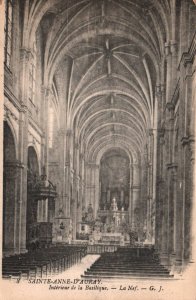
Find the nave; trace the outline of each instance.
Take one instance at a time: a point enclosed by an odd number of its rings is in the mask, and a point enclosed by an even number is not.
[[[195,204],[195,158],[196,48],[195,20],[196,6],[192,0],[35,0],[5,0],[5,23],[3,153],[3,214],[2,219],[3,277],[40,276],[60,272],[79,262],[86,255],[101,255],[99,261],[88,267],[80,274],[86,277],[127,275],[145,277],[161,275],[169,279],[182,274],[195,262],[194,244]],[[142,249],[150,255],[140,256]]]

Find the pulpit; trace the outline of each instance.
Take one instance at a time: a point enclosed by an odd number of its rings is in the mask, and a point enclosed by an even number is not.
[[[51,183],[47,178],[45,174],[40,177],[36,177],[33,181],[29,175],[28,186],[28,202],[27,215],[28,213],[27,222],[27,248],[32,249],[32,248],[43,247],[47,246],[52,243],[52,224],[54,216],[55,208],[55,198],[57,197],[56,186]]]

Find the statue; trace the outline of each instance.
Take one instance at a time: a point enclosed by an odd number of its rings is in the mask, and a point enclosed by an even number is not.
[[[117,203],[115,198],[112,199],[111,210],[114,211],[118,211],[118,208]]]

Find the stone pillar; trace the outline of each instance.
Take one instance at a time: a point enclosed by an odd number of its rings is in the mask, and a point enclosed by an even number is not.
[[[9,255],[13,254],[17,252],[18,238],[16,234],[17,211],[18,206],[17,195],[17,166],[16,162],[9,162],[4,165],[4,189],[3,191],[4,195],[3,212],[4,216],[3,221],[4,221],[3,226],[3,251],[5,255]]]
[[[164,117],[165,109],[165,85],[161,84],[156,86],[156,96],[158,108],[157,132],[157,150],[156,148],[157,154],[157,158],[156,162],[157,166],[156,171],[156,202],[155,209],[156,213],[155,222],[155,248],[161,252],[162,244],[162,235],[163,219],[164,187],[164,173],[163,166],[164,156],[163,158],[165,144],[164,135],[164,130],[162,127],[162,122],[164,121],[165,115]]]
[[[138,211],[137,211],[139,203],[140,189],[140,187],[135,185],[133,186],[132,187],[132,219],[131,226],[133,230],[138,231],[139,227],[138,229]]]
[[[177,213],[177,165],[175,164],[171,164],[169,167],[171,171],[171,177],[170,175],[171,180],[171,184],[170,199],[172,204],[171,208],[172,210],[169,215],[170,216],[169,225],[169,232],[170,230],[169,238],[170,236],[169,243],[169,252],[172,256],[174,258],[176,254],[176,229],[178,220],[176,219],[178,218]]]
[[[22,48],[20,52],[20,79],[21,87],[20,91],[21,107],[19,123],[19,131],[18,158],[21,164],[22,168],[20,168],[17,176],[18,196],[17,222],[16,228],[17,236],[16,248],[18,253],[22,253],[27,251],[26,248],[26,221],[27,199],[27,159],[28,137],[28,101],[29,93],[28,95],[29,89],[29,61],[31,56],[31,52],[26,48]]]
[[[74,175],[73,180],[72,188],[73,186],[72,193],[72,198],[70,199],[71,203],[71,213],[72,225],[73,229],[72,236],[73,239],[76,239],[76,230],[77,220],[78,222],[77,217],[77,195],[76,190],[77,192],[77,185],[76,178]]]
[[[86,187],[85,192],[86,204],[86,208],[88,207],[91,202],[91,188],[92,190],[91,181],[91,169],[89,164],[86,164]]]
[[[69,128],[66,132],[66,140],[65,159],[65,193],[63,207],[64,207],[65,215],[68,219],[70,216],[70,207],[71,195],[70,191],[71,181],[70,182],[71,176],[71,159],[70,155],[71,147],[71,139],[73,138],[72,133],[72,132]]]
[[[153,160],[154,144],[154,140],[153,131],[149,129],[148,153],[147,157],[148,161],[148,186],[147,205],[147,238],[148,242],[153,243],[154,243],[154,209],[155,203],[152,201],[155,200],[153,197]]]
[[[110,203],[110,199],[111,201],[110,196],[110,187],[107,191],[107,203]]]
[[[120,199],[121,205],[124,205],[124,190],[122,188],[120,194]]]
[[[167,222],[168,220],[167,229],[167,250],[169,261],[168,261],[171,266],[175,257],[175,249],[176,229],[176,224],[175,224],[177,219],[176,212],[176,202],[177,198],[176,191],[177,186],[176,183],[177,169],[177,165],[173,163],[167,165],[167,180],[168,200],[168,217]]]
[[[65,183],[66,177],[66,167],[67,169],[65,153],[66,149],[66,130],[65,130],[62,128],[60,128],[58,132],[58,139],[59,159],[59,165],[58,170],[59,168],[58,181],[59,182],[58,189],[58,194],[55,205],[55,215],[58,216],[60,210],[63,211],[64,216],[66,216],[66,204],[67,200],[66,187],[66,181]]]
[[[77,200],[77,222],[81,222],[82,220],[82,197],[83,199],[82,184],[81,179],[80,177],[76,178],[78,179],[78,185]]]
[[[172,58],[170,50],[170,43],[168,42],[166,43],[165,44],[165,49],[166,63],[166,102],[164,101],[164,103],[168,102],[170,101],[171,97],[171,89],[172,81],[171,83],[172,77],[172,69],[171,71],[172,65]],[[165,100],[164,98],[163,101],[164,100]]]
[[[99,169],[99,165],[95,165],[95,194],[94,198],[95,196],[94,201],[94,217],[96,218],[99,207],[100,195],[100,186],[99,175],[100,171]]]
[[[195,257],[196,259],[196,254],[193,250],[193,238],[195,234],[194,229],[193,231],[194,225],[196,223],[194,220],[193,212],[195,212],[194,196],[195,190],[195,141],[193,138],[189,140],[190,154],[191,154],[190,157],[191,167],[190,165],[191,180],[190,185],[191,189],[190,196],[190,201],[192,205],[191,206],[192,210],[190,219],[192,220],[191,225],[192,225],[190,235],[190,261],[194,261]]]
[[[177,58],[176,45],[176,41],[174,40],[172,40],[167,43],[165,43],[165,52],[167,65],[166,74],[166,102],[170,102],[174,89],[174,88],[176,85],[176,76],[177,78],[176,71],[176,62]]]
[[[134,230],[138,231],[137,224],[138,213],[137,209],[139,209],[139,205],[140,187],[140,174],[139,165],[137,164],[132,164],[132,177],[131,196],[131,203],[129,211],[131,215],[131,228]]]
[[[37,222],[42,222],[43,211],[42,210],[42,200],[39,200],[37,204]]]
[[[48,118],[49,102],[51,101],[52,97],[52,92],[50,87],[42,87],[43,105],[42,110],[43,108],[43,129],[44,133],[43,150],[43,157],[42,161],[44,168],[45,176],[46,174],[48,178],[48,161],[49,163],[48,156],[48,122],[49,122]]]

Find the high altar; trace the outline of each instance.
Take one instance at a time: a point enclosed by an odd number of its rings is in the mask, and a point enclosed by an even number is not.
[[[94,229],[92,233],[91,239],[93,243],[113,244],[117,244],[124,245],[125,240],[129,239],[124,231],[125,226],[128,222],[128,212],[124,210],[123,206],[120,211],[118,208],[116,198],[112,198],[111,205],[109,211],[108,209],[100,210],[98,212],[98,220],[95,224]]]

